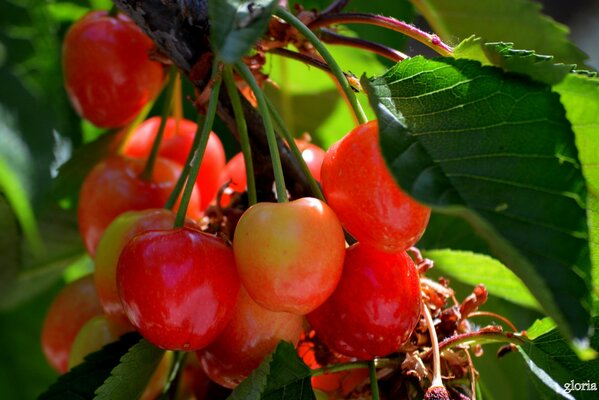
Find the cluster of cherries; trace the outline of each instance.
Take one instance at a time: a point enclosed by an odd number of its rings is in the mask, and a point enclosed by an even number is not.
[[[211,133],[183,227],[175,227],[175,212],[164,208],[189,154],[197,127],[193,122],[169,118],[149,177],[144,169],[162,120],[155,116],[138,125],[125,141],[120,154],[100,162],[87,176],[80,191],[78,218],[82,238],[95,263],[95,273],[67,285],[51,305],[42,332],[42,345],[49,362],[61,373],[81,362],[84,356],[132,329],[161,349],[194,352],[194,370],[225,387],[233,388],[249,375],[281,340],[293,343],[314,335],[343,360],[369,360],[395,352],[410,336],[420,317],[421,297],[418,269],[406,251],[422,236],[431,211],[402,192],[387,169],[379,147],[376,120],[357,127],[327,151],[303,142],[303,155],[314,177],[320,182],[328,203],[310,197],[275,203],[257,203],[244,211],[229,239],[202,231],[202,219],[228,181],[227,191],[245,191],[245,167],[241,153],[226,163],[223,147],[217,135]],[[163,84],[163,67],[148,57],[154,45],[128,18],[95,11],[76,23],[66,35],[64,47],[64,66],[67,91],[78,113],[100,127],[119,127],[131,122],[148,101],[156,96]],[[143,398],[154,398],[166,380],[170,358],[168,351]],[[358,242],[347,247],[345,230]]]

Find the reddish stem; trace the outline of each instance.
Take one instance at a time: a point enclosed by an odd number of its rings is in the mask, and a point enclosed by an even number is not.
[[[503,322],[507,325],[508,325],[510,329],[514,332],[518,331],[514,324],[508,319],[505,317],[498,314],[492,312],[482,311],[478,311],[468,314],[467,318],[482,316],[485,316],[501,320]]]
[[[348,37],[334,33],[333,31],[326,29],[322,29],[321,32],[320,38],[323,42],[331,44],[344,45],[369,51],[377,54],[397,63],[409,57],[405,54],[394,49],[381,44],[358,38]]]
[[[424,44],[444,56],[450,56],[454,50],[450,46],[446,44],[435,34],[430,34],[419,29],[412,25],[394,18],[367,13],[353,13],[325,14],[323,13],[309,25],[310,30],[337,24],[367,24],[387,28],[399,32]]]

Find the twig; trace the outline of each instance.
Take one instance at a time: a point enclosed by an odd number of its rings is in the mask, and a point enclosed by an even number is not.
[[[399,62],[410,57],[403,53],[390,47],[363,39],[344,36],[336,33],[328,29],[322,29],[320,37],[324,42],[331,44],[343,45],[358,48],[372,52],[384,57],[394,62]]]

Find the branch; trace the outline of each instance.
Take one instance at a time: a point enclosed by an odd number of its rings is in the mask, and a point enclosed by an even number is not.
[[[149,35],[162,53],[168,57],[190,80],[200,94],[209,82],[209,69],[203,68],[203,65],[210,65],[211,51],[209,43],[209,28],[207,0],[113,0],[116,6],[135,21],[137,25]],[[264,126],[258,112],[242,96],[242,103],[254,156],[254,165],[260,200],[270,200],[272,196],[273,173]],[[288,148],[279,140],[279,149],[290,194],[295,198],[309,196],[311,192],[306,178]],[[221,91],[217,113],[221,119],[233,133],[237,136],[237,127],[235,122],[233,108],[226,91]]]

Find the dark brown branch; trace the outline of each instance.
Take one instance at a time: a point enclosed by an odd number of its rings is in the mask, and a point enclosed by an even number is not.
[[[210,72],[204,67],[211,64],[209,37],[209,25],[206,0],[113,0],[116,6],[135,21],[154,41],[158,47],[191,81],[201,94],[208,83],[208,75],[198,74],[197,71]],[[263,195],[261,200],[267,200],[272,194],[273,174],[264,127],[259,113],[246,101],[242,101],[253,151],[255,172],[258,186]],[[288,190],[294,198],[307,196],[311,193],[308,183],[299,166],[285,145],[279,141],[279,148]],[[222,90],[218,110],[218,114],[232,132],[236,135],[236,126],[231,105],[226,92]]]

